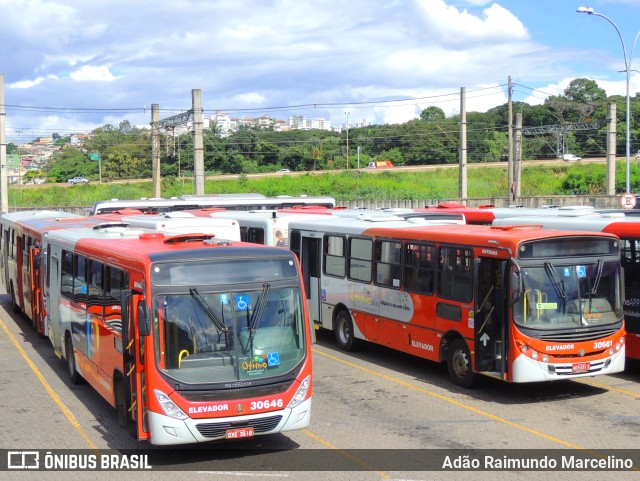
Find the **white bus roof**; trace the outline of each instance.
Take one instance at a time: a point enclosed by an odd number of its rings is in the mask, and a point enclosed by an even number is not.
[[[326,216],[319,215],[317,219],[303,220],[293,219],[289,225],[290,230],[296,229],[306,231],[310,231],[319,230],[325,232],[330,232],[350,234],[359,234],[369,229],[380,227],[389,228],[417,228],[429,226],[441,225],[464,224],[464,221],[456,220],[430,220],[419,218],[404,219],[396,216],[388,216],[386,217],[376,216],[357,218]]]
[[[549,229],[570,230],[601,231],[610,224],[616,222],[637,223],[640,219],[628,218],[623,215],[615,214],[594,214],[587,215],[579,215],[567,216],[563,215],[547,216],[543,215],[533,216],[502,218],[496,218],[492,224],[504,226],[515,225],[525,225],[532,224],[539,225]]]
[[[31,210],[27,211],[17,211],[3,214],[0,218],[0,222],[3,224],[12,225],[18,222],[27,221],[37,219],[45,219],[49,218],[53,219],[60,218],[86,218],[84,216],[63,211],[53,210]]]
[[[133,228],[143,228],[170,234],[184,234],[195,233],[213,235],[217,238],[240,241],[240,234],[239,225],[234,219],[217,219],[209,217],[199,217],[186,213],[174,213],[163,214],[123,216],[120,222],[127,224]]]

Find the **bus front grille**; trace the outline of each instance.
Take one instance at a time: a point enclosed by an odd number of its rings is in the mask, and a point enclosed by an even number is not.
[[[283,418],[280,414],[276,416],[266,417],[254,419],[249,419],[241,421],[228,422],[206,423],[197,424],[196,427],[202,436],[209,438],[220,438],[224,437],[227,430],[231,429],[253,427],[255,434],[265,433],[274,430]]]

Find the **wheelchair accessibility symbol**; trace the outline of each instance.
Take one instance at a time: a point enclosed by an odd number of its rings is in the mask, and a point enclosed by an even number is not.
[[[279,353],[276,352],[267,354],[267,357],[268,367],[277,366],[280,364],[279,357]]]
[[[245,311],[249,309],[249,297],[247,296],[236,296],[235,300],[236,308],[237,311]]]
[[[585,278],[586,276],[586,267],[584,266],[576,266],[576,274],[578,278]]]

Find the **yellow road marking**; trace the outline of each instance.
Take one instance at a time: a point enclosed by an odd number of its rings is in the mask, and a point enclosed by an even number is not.
[[[575,380],[588,385],[614,391],[635,397],[640,398],[640,393],[636,393],[622,389],[603,384],[591,380],[587,380],[583,378],[575,379]]]
[[[318,354],[335,361],[362,371],[372,375],[395,383],[418,392],[425,394],[479,415],[510,426],[548,440],[573,449],[586,450],[583,447],[543,433],[484,411],[465,404],[443,395],[436,393],[401,380],[358,365],[320,351],[315,348],[313,350],[314,354]]]
[[[306,429],[303,429],[302,432],[308,436],[312,438],[321,444],[330,449],[338,451],[342,455],[367,469],[368,471],[372,471],[377,473],[381,477],[385,479],[391,478],[391,476],[384,472],[377,469],[369,464],[346,451],[337,447],[329,442],[320,437]]]
[[[20,354],[24,359],[55,403],[56,403],[66,417],[91,449],[97,449],[97,447],[91,440],[82,428],[69,409],[64,404],[59,397],[51,387],[37,367],[31,360],[12,333],[8,329],[4,323],[0,318],[0,326]]]

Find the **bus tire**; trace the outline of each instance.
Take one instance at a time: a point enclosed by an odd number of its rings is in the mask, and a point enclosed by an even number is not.
[[[65,341],[66,361],[69,378],[72,384],[76,385],[81,383],[82,378],[77,370],[74,353],[72,340],[70,335],[68,335]]]
[[[21,309],[16,300],[16,297],[13,285],[12,283],[10,286],[10,294],[11,300],[12,310],[14,314],[19,314],[21,313]]]
[[[349,314],[346,310],[342,310],[337,314],[335,329],[335,336],[338,347],[345,351],[350,351],[354,349],[355,345],[355,336],[353,322]]]
[[[449,374],[453,382],[457,385],[464,388],[472,387],[476,380],[477,376],[473,371],[471,357],[467,344],[463,338],[456,338],[451,344],[448,349],[447,361]]]

